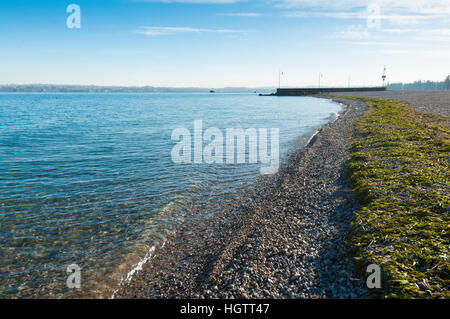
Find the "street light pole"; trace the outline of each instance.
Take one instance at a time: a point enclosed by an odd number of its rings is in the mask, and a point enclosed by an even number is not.
[[[283,73],[280,69],[279,71],[279,84],[278,88],[281,88],[281,75],[283,75]]]

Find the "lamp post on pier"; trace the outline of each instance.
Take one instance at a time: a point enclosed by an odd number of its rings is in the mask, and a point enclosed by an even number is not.
[[[283,71],[279,70],[279,83],[278,88],[281,88],[281,76],[283,75]]]

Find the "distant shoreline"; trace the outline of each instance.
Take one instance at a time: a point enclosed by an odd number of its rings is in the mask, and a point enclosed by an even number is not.
[[[44,84],[16,85],[0,85],[0,93],[209,93],[213,94],[211,91],[215,93],[267,93],[272,92],[277,89],[274,87],[259,87],[255,88],[241,87],[206,88],[200,87],[162,87],[144,86],[140,87],[134,86],[106,86],[84,85],[52,85]]]
[[[116,86],[94,85],[60,84],[0,84],[0,93],[6,93],[10,92],[21,93],[112,93],[212,93],[255,93],[270,94],[275,92],[278,88],[274,86],[248,87],[238,86],[235,87],[231,86],[218,88],[216,87],[167,87],[145,86]],[[447,86],[445,82],[433,82],[429,81],[423,82],[420,81],[412,83],[393,83],[387,85],[387,91],[447,91]],[[300,86],[304,90],[318,89],[318,87],[313,85]],[[334,87],[327,85],[322,85],[321,89]],[[290,87],[282,86],[283,91]]]

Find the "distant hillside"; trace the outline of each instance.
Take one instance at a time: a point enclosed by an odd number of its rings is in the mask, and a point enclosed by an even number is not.
[[[188,87],[184,88],[170,87],[159,87],[147,86],[139,87],[117,86],[74,85],[31,84],[23,85],[13,85],[0,85],[0,92],[10,92],[63,93],[65,92],[70,93],[208,93],[212,90],[216,93],[271,93],[275,91],[276,87],[261,87],[257,88],[239,87],[209,88],[204,88]],[[450,89],[449,78],[441,82],[425,81],[417,81],[413,83],[392,83],[387,86],[388,90],[443,90]],[[306,86],[310,88],[315,86]]]
[[[217,93],[251,93],[256,92],[261,93],[272,92],[275,88],[256,88],[236,87],[214,88],[186,88],[164,87],[154,87],[150,86],[138,87],[110,86],[78,85],[58,85],[36,84],[30,84],[28,85],[0,85],[0,92],[35,92],[40,93],[44,92],[51,93],[59,93],[63,92],[80,93],[168,93],[172,92],[183,93],[207,93],[213,90]]]
[[[425,81],[418,81],[411,83],[393,83],[388,85],[388,90],[448,90],[449,88],[449,78],[445,79],[447,80],[441,82]]]

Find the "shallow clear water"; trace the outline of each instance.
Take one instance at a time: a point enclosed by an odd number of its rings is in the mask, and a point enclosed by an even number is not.
[[[173,164],[170,153],[175,143],[170,139],[173,129],[184,127],[193,132],[193,120],[203,120],[203,128],[216,127],[225,132],[225,128],[280,128],[280,154],[285,157],[298,139],[331,120],[333,114],[341,110],[341,106],[327,100],[302,97],[261,97],[251,94],[0,94],[0,297],[80,297],[108,296],[120,281],[151,247],[160,245],[168,234],[187,218],[201,218],[204,213],[198,211],[199,203],[227,197],[233,190],[251,183],[259,174],[260,164]],[[66,267],[71,264],[78,264],[82,270],[82,290],[68,290]]]

